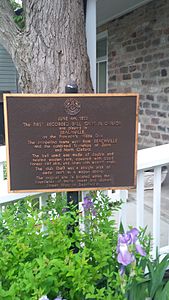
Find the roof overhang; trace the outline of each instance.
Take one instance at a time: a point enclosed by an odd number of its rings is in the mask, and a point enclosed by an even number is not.
[[[97,0],[97,22],[97,26],[99,26],[106,23],[107,22],[122,16],[143,5],[153,0]],[[89,1],[91,0],[87,0]]]

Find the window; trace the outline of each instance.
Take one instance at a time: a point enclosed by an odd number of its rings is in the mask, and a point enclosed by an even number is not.
[[[106,33],[102,33],[97,36],[96,54],[96,89],[97,93],[106,93],[107,91],[107,34]]]

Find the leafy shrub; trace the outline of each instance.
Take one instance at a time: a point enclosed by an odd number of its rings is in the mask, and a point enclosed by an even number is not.
[[[92,199],[87,197],[84,201],[83,206],[85,216],[72,205],[66,208],[66,198],[61,194],[57,194],[56,199],[50,198],[46,206],[39,210],[35,202],[28,198],[13,205],[7,206],[0,219],[0,300],[23,300],[56,299],[79,300],[87,299],[94,300],[123,300],[125,299],[136,300],[135,295],[145,282],[144,275],[145,268],[149,260],[148,256],[144,251],[149,252],[150,244],[149,240],[145,235],[145,231],[131,230],[125,234],[121,226],[120,231],[120,236],[118,231],[117,226],[112,216],[115,211],[119,209],[121,203],[110,204],[108,197],[103,194],[92,193]],[[127,248],[128,261],[122,259],[122,252],[123,247]],[[83,223],[85,228],[82,230],[78,223]],[[143,252],[137,251],[137,247],[141,247]],[[148,292],[148,285],[143,289]]]

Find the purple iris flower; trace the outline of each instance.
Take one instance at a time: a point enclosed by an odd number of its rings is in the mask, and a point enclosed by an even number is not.
[[[85,198],[84,196],[84,201],[82,205],[84,209],[84,211],[90,211],[88,210],[93,209],[94,205],[91,199],[91,197],[90,199],[87,195]]]
[[[144,249],[143,249],[138,241],[137,240],[135,244],[136,248],[136,251],[142,256],[146,256],[146,253]]]
[[[118,254],[117,257],[118,262],[124,266],[126,266],[130,264],[135,261],[135,256],[133,252],[134,249],[142,256],[145,256],[146,254],[145,250],[142,247],[139,242],[138,237],[139,232],[137,228],[134,228],[132,229],[126,233],[122,234],[119,234],[118,240],[117,251]],[[134,248],[132,247],[133,244]]]
[[[145,251],[140,244],[139,239],[138,241],[138,236],[139,232],[137,228],[134,228],[132,229],[128,232],[131,236],[132,242],[134,245],[135,243],[136,251],[142,256],[146,256],[146,252]]]
[[[135,259],[134,255],[128,251],[128,247],[127,244],[123,243],[122,243],[119,248],[119,252],[117,258],[118,262],[125,266],[126,266],[134,261]]]
[[[130,235],[131,243],[133,243],[134,244],[137,240],[139,232],[140,231],[136,228],[131,229],[128,233],[127,231],[127,234]]]
[[[96,210],[94,208],[94,204],[90,197],[89,196],[85,196],[87,197],[84,197],[84,202],[82,204],[83,207],[85,212],[92,212],[92,215],[95,216],[96,216]]]
[[[120,275],[122,276],[125,272],[125,267],[126,266],[122,265],[120,267]]]

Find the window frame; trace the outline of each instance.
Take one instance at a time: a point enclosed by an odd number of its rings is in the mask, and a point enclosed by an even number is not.
[[[105,91],[107,94],[108,90],[108,32],[106,31],[103,32],[102,32],[98,34],[97,33],[96,44],[96,52],[97,50],[97,43],[99,40],[106,39],[106,55],[101,57],[102,56],[98,57],[97,56],[97,51],[96,54],[96,73],[97,71],[96,78],[96,86],[97,88],[96,93],[99,93],[99,64],[105,62],[106,64],[106,91]]]

